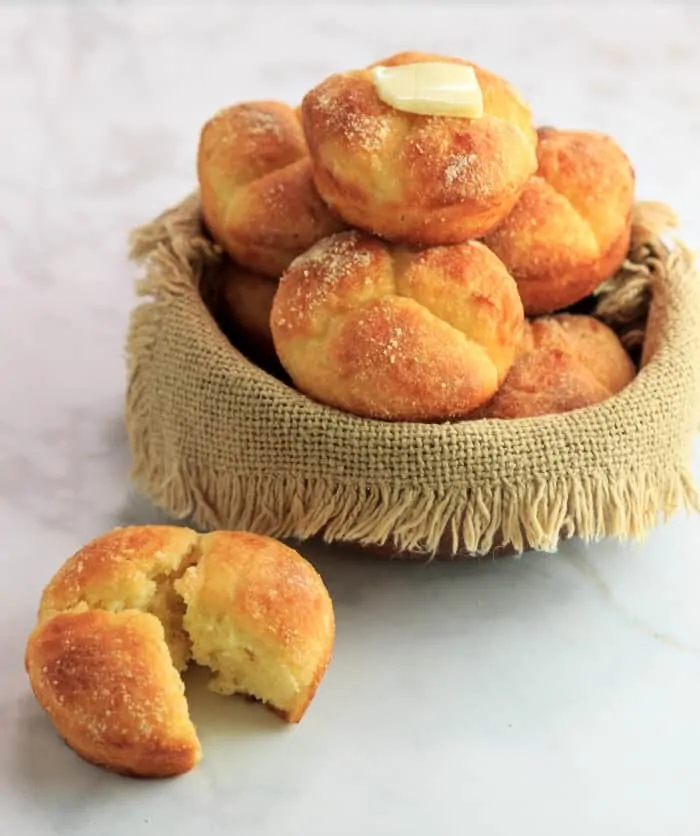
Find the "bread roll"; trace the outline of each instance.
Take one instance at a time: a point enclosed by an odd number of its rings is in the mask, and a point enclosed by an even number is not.
[[[222,286],[221,296],[227,328],[233,338],[256,359],[273,360],[276,356],[270,328],[270,315],[274,296],[278,286],[278,281],[230,262],[221,270],[220,279]]]
[[[289,723],[299,722],[311,700],[331,658],[335,628],[332,602],[319,575],[298,553],[272,538],[244,532],[215,532],[201,538],[201,559],[176,582],[176,588],[188,605],[183,622],[191,639],[194,660],[212,670],[211,690],[223,694],[243,693],[263,701]]]
[[[217,532],[201,536],[188,528],[168,526],[135,526],[106,533],[92,541],[65,562],[46,587],[39,607],[38,624],[26,643],[25,664],[33,692],[61,736],[81,757],[111,770],[139,776],[170,776],[193,768],[202,754],[188,715],[180,673],[190,659],[212,667],[214,689],[224,693],[246,693],[259,698],[290,723],[301,720],[330,661],[334,640],[333,604],[320,576],[298,553],[270,538],[238,532]]]
[[[295,257],[321,238],[343,228],[344,224],[324,204],[314,187],[307,147],[297,113],[286,104],[272,101],[245,102],[222,110],[204,124],[199,141],[197,164],[202,216],[211,234],[235,261],[256,271],[277,279]]]
[[[476,242],[411,251],[356,231],[347,231],[323,240],[297,259],[283,276],[272,306],[271,327],[277,354],[298,389],[318,401],[361,416],[394,420],[440,420],[464,416],[491,398],[511,366],[521,334],[523,312],[516,285],[499,260],[484,246]]]
[[[635,178],[633,170],[625,154],[613,140],[600,133],[555,130],[551,127],[539,130],[537,174],[530,179],[514,209],[498,227],[484,238],[484,242],[502,259],[516,280],[527,315],[543,314],[567,307],[582,299],[615,273],[624,260],[629,249]]]
[[[503,385],[493,399],[473,417],[500,418],[521,418],[566,412],[600,403],[623,389],[634,378],[635,370],[633,363],[616,335],[609,327],[591,316],[561,314],[526,322],[520,353]]]
[[[484,97],[484,115],[481,119],[420,115],[397,110],[379,99],[370,68],[332,75],[304,96],[302,104],[303,124],[313,164],[314,182],[325,201],[351,225],[397,242],[423,246],[456,243],[485,234],[506,216],[515,204],[527,180],[536,171],[536,137],[529,108],[506,81],[480,67],[460,59],[415,52],[403,52],[376,63],[386,66],[424,62],[448,62],[473,66]]]
[[[116,772],[143,777],[162,777],[180,774],[192,769],[200,759],[201,751],[195,730],[189,718],[182,680],[171,663],[161,623],[154,615],[133,610],[116,612],[83,610],[54,615],[41,622],[29,637],[25,659],[30,684],[38,702],[47,713],[58,733],[74,751],[87,761]]]

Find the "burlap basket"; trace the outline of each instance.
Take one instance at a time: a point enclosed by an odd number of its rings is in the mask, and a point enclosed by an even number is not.
[[[223,256],[202,228],[196,193],[133,233],[132,256],[146,268],[137,290],[147,299],[133,312],[127,340],[128,382],[126,417],[135,486],[156,505],[203,528],[242,528],[281,537],[356,543],[408,554],[484,555],[499,550],[555,550],[562,537],[638,539],[682,505],[698,509],[698,498],[688,471],[691,443],[700,415],[700,285],[690,253],[681,243],[666,245],[658,237],[672,222],[672,213],[659,204],[638,204],[629,256],[619,273],[589,301],[596,314],[613,326],[633,353],[637,350],[641,369],[635,381],[620,394],[597,406],[555,416],[511,421],[468,421],[439,424],[391,423],[358,418],[315,403],[247,359],[224,335],[206,302],[210,276]]]

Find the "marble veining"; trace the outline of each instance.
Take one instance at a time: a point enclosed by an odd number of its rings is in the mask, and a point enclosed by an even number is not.
[[[123,335],[135,298],[125,242],[128,230],[186,194],[194,184],[194,150],[200,125],[216,108],[239,99],[273,97],[295,102],[323,75],[405,48],[464,54],[509,77],[532,103],[538,122],[610,131],[626,148],[636,167],[640,198],[667,200],[681,216],[683,235],[696,246],[700,241],[698,142],[700,138],[700,12],[689,4],[572,4],[562,8],[499,3],[474,8],[454,3],[259,4],[0,3],[0,524],[3,534],[0,555],[0,834],[246,834],[409,836],[413,834],[694,836],[700,831],[700,638],[698,518],[680,513],[639,546],[569,544],[561,553],[472,565],[412,565],[377,562],[312,544],[303,551],[319,566],[336,601],[338,633],[335,659],[303,724],[289,729],[258,706],[209,694],[198,671],[187,676],[191,704],[206,756],[197,770],[177,781],[142,783],[111,776],[79,761],[57,738],[29,693],[22,657],[41,589],[59,563],[88,538],[117,524],[165,520],[128,488],[129,456],[121,417],[124,382]],[[695,447],[692,472],[700,480],[700,457]]]

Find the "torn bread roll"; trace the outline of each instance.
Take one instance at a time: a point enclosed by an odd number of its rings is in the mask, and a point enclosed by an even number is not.
[[[471,63],[457,58],[405,51],[363,69],[331,75],[308,93],[301,102],[303,123],[313,165],[314,181],[325,202],[351,225],[396,242],[424,246],[462,242],[485,234],[505,217],[516,202],[526,182],[536,169],[536,137],[528,106],[505,80]],[[483,115],[479,118],[413,113],[397,109],[379,96],[376,69],[436,63],[473,68],[483,101]]]
[[[360,416],[390,420],[438,421],[465,416],[492,397],[510,368],[522,333],[523,311],[515,283],[501,262],[485,247],[477,242],[418,250],[403,248],[356,231],[349,231],[324,239],[295,261],[282,278],[272,306],[271,327],[278,357],[298,389],[317,401]]]
[[[245,532],[217,532],[201,535],[185,527],[147,525],[116,529],[88,543],[59,569],[42,594],[37,626],[27,641],[25,663],[33,693],[69,746],[88,761],[125,774],[146,777],[173,775],[190,770],[202,756],[198,739],[188,715],[180,673],[191,659],[211,667],[213,689],[226,694],[241,693],[258,699],[288,722],[299,722],[311,702],[331,658],[335,634],[333,603],[318,573],[301,555],[274,539]]]
[[[563,309],[581,300],[616,272],[626,257],[629,248],[635,183],[634,171],[625,153],[611,138],[599,133],[542,128],[539,132],[537,173],[529,181],[513,210],[498,227],[484,238],[484,242],[505,264],[517,282],[526,315],[538,315]]]

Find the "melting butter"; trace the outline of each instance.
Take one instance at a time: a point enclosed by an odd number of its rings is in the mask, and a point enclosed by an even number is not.
[[[443,62],[427,62],[392,66],[378,66],[372,69],[373,80],[378,96],[386,103],[398,110],[423,115],[480,118],[483,114],[483,95],[473,68],[465,65]]]

